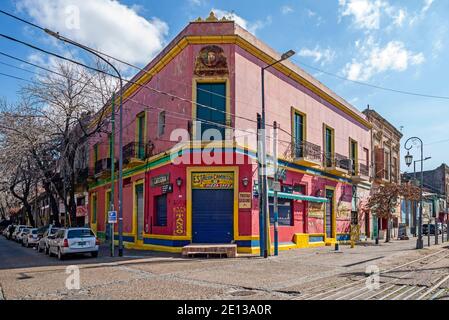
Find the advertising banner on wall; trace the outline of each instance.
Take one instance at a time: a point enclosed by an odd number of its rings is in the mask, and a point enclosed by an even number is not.
[[[234,174],[231,172],[208,172],[206,173],[192,173],[192,189],[234,189]]]

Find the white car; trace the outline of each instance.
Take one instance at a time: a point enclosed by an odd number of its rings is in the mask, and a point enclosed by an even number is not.
[[[66,256],[70,254],[75,254],[90,253],[94,257],[98,256],[99,245],[99,241],[96,237],[95,233],[89,228],[65,228],[59,230],[52,238],[48,240],[49,246],[49,256],[56,255],[61,261]]]
[[[17,225],[14,230],[11,236],[11,239],[17,242],[19,242],[20,238],[18,237],[21,231],[25,228],[32,228],[25,225]]]
[[[29,229],[29,232],[23,234],[22,241],[22,245],[28,248],[33,246],[37,246],[37,245],[39,242],[38,229],[36,228],[32,228],[34,229]]]
[[[49,240],[52,239],[57,232],[57,231],[61,229],[51,226],[49,226],[45,231],[42,236],[39,240],[37,247],[37,251],[40,252],[44,251],[46,253],[44,254],[49,254]]]

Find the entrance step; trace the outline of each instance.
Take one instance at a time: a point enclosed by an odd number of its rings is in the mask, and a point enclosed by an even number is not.
[[[183,247],[182,250],[182,255],[187,257],[200,256],[205,256],[208,258],[211,256],[217,256],[221,257],[225,256],[228,258],[235,258],[237,255],[237,244],[190,244]]]

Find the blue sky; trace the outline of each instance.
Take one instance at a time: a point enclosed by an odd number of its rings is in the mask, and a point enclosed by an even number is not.
[[[446,16],[449,11],[449,0],[361,0],[237,1],[233,0],[219,1],[191,0],[180,1],[106,0],[77,1],[73,0],[6,0],[1,3],[1,8],[89,45],[141,66],[148,62],[190,21],[200,16],[205,18],[212,8],[220,15],[232,15],[235,20],[279,52],[293,49],[298,53],[292,60],[298,64],[359,109],[363,110],[368,104],[402,131],[405,139],[417,135],[425,141],[425,155],[433,158],[425,163],[425,169],[431,169],[444,162],[449,163],[449,100],[427,98],[393,93],[359,85],[324,74],[309,66],[347,78],[389,88],[440,96],[449,96],[447,51],[449,47],[449,21]],[[0,28],[2,32],[67,55],[71,54],[83,59],[87,58],[67,46],[56,43],[40,32],[4,16],[0,16]],[[1,51],[38,63],[52,63],[46,57],[0,38]],[[0,76],[0,96],[13,101],[21,82]],[[31,74],[0,64],[0,72],[12,74],[29,79]],[[13,61],[0,55],[0,62],[18,65]],[[402,164],[402,170],[410,170]]]

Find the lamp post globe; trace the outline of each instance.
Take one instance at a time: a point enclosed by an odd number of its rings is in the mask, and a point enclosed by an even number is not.
[[[407,166],[409,167],[411,164],[413,160],[413,156],[408,152],[406,156],[405,157],[405,161]]]

